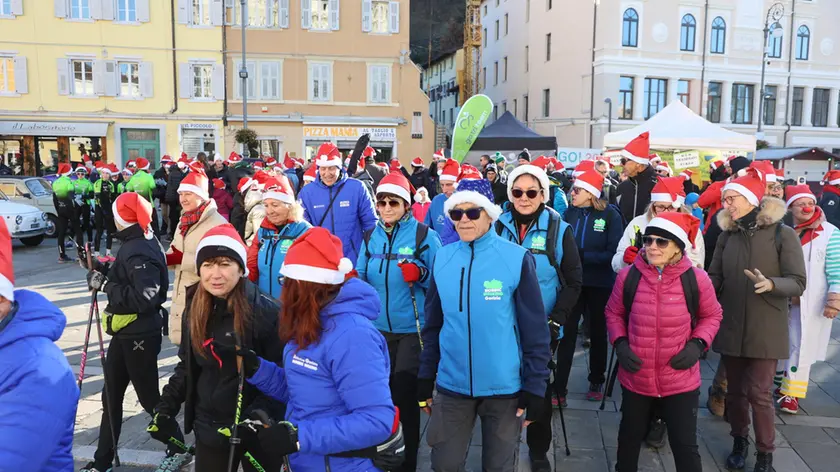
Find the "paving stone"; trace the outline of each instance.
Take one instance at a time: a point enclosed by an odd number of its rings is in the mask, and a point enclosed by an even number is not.
[[[823,431],[830,436],[839,444],[840,444],[840,428],[823,428]]]
[[[830,445],[807,443],[801,443],[799,444],[794,444],[793,449],[797,452],[799,456],[813,472],[836,472],[838,469],[838,458],[840,458],[840,445]]]
[[[817,384],[819,388],[829,395],[833,399],[838,402],[840,402],[840,380],[836,381],[830,382],[822,382]],[[810,390],[815,386],[811,386]]]
[[[799,404],[800,410],[804,410],[805,413],[810,416],[836,417],[840,418],[840,404],[826,392],[818,388],[810,388],[807,397],[801,400]]]
[[[840,418],[828,417],[807,416],[803,415],[786,415],[785,420],[785,424],[802,425],[823,428],[840,428]]]
[[[774,465],[773,463],[774,469],[778,472],[785,472],[789,471],[794,472],[812,472],[812,470],[801,458],[794,449],[788,448],[780,448],[775,451],[773,455]]]
[[[840,381],[840,373],[835,367],[828,363],[824,362],[818,362],[811,367],[810,380],[817,383],[830,382],[835,382]]]
[[[565,472],[611,472],[614,470],[609,462],[606,454],[603,448],[594,449],[574,448],[570,448],[571,455],[566,456],[563,446],[559,448],[555,448],[555,470]]]
[[[598,418],[598,413],[591,411],[586,411],[567,409],[564,412],[567,430],[570,433],[568,438],[570,447],[589,449],[601,449],[604,445],[602,441]],[[553,417],[553,431],[558,432],[562,432],[559,414]]]
[[[836,444],[835,440],[827,433],[823,429],[819,428],[795,425],[781,425],[776,428],[786,438],[788,443],[792,444],[803,443],[827,444],[832,445]]]
[[[638,468],[638,472],[664,472],[665,468],[660,457],[656,451],[650,448],[642,447],[639,458]],[[617,451],[617,447],[607,447],[606,449],[609,462],[610,471],[613,471],[616,463]]]

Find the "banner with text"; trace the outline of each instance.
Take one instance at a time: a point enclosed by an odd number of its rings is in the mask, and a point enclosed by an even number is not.
[[[678,170],[697,167],[700,165],[700,157],[699,152],[695,151],[688,151],[684,152],[674,153],[673,157],[674,163],[674,169]]]
[[[493,103],[491,99],[485,95],[478,94],[473,96],[464,103],[458,115],[454,128],[452,140],[451,157],[460,163],[462,163],[473,144],[484,127],[492,112],[493,108]]]
[[[565,165],[564,166],[572,169],[580,162],[586,160],[594,160],[597,156],[601,155],[600,149],[582,148],[557,148],[557,160]]]

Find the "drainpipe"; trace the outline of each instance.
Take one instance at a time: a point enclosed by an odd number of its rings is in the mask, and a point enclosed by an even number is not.
[[[595,82],[594,78],[595,66],[594,67],[597,30],[597,17],[599,0],[593,0],[593,23],[592,46],[591,62],[590,83],[590,103],[589,126],[589,140],[588,138],[589,148],[592,148],[593,144],[594,112],[594,88]]]
[[[227,31],[227,26],[223,21],[222,30],[222,60],[223,70],[227,72],[227,45],[226,41],[227,37],[226,33]],[[223,126],[226,127],[228,126],[228,98],[227,91],[228,91],[226,78],[224,84],[223,109]],[[225,10],[225,16],[227,13]]]
[[[787,139],[788,135],[791,130],[790,115],[792,96],[791,82],[792,68],[792,63],[794,52],[794,38],[795,32],[794,28],[795,20],[795,14],[796,0],[793,0],[790,21],[789,47],[788,51],[789,55],[788,66],[787,87],[786,92],[787,98],[785,108],[785,121],[786,129],[783,135],[783,147],[787,147]]]
[[[705,82],[706,63],[707,55],[707,43],[709,0],[705,0],[704,15],[703,44],[701,76],[700,93],[700,98],[698,108],[698,116],[704,116],[703,109],[703,93]]]
[[[173,106],[169,113],[173,114],[177,112],[179,104],[178,85],[177,49],[176,46],[176,4],[175,0],[171,0],[171,16],[170,20],[171,26],[172,60],[173,93]]]

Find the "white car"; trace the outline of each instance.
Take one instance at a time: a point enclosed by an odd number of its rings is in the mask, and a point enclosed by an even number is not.
[[[16,203],[11,202],[7,196],[0,190],[0,218],[3,218],[10,233],[12,238],[16,239],[20,239],[22,243],[28,246],[38,246],[44,239],[48,229],[48,221],[47,214],[33,206]]]

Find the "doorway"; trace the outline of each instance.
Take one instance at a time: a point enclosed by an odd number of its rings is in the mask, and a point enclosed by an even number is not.
[[[140,157],[147,159],[151,164],[153,168],[159,168],[160,148],[159,130],[143,129],[121,129],[122,155],[126,162],[129,160],[135,160]]]

